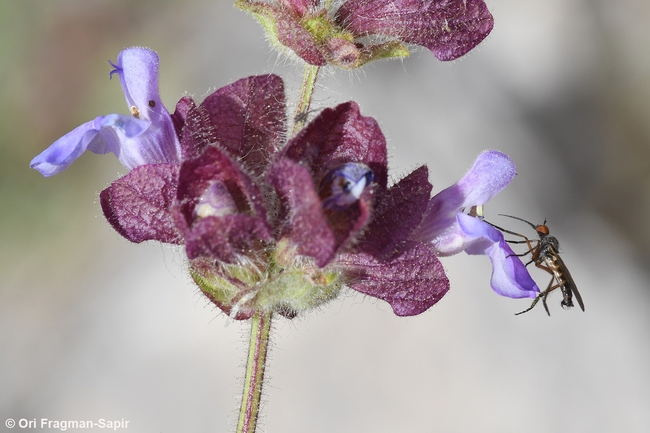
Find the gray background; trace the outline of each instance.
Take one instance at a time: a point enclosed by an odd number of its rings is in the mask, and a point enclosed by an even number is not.
[[[524,231],[495,215],[508,212],[539,223],[547,217],[585,301],[587,312],[561,310],[559,293],[550,297],[551,319],[540,309],[515,317],[529,302],[498,297],[489,288],[489,260],[463,254],[443,260],[453,288],[439,304],[416,318],[395,318],[387,304],[351,292],[303,319],[276,321],[261,431],[273,432],[650,432],[649,250],[650,170],[650,3],[644,0],[599,1],[573,0],[487,0],[496,22],[494,32],[466,58],[442,64],[427,50],[418,50],[406,61],[378,62],[356,72],[326,71],[315,96],[316,109],[355,99],[365,115],[377,117],[387,137],[394,179],[426,162],[436,192],[458,180],[482,149],[496,148],[511,155],[520,175],[487,208],[487,217]],[[226,1],[0,0],[0,431],[6,419],[126,419],[133,432],[224,432],[235,420],[244,361],[246,324],[227,322],[188,281],[181,251],[156,244],[133,245],[118,236],[103,219],[97,193],[126,171],[112,156],[84,155],[66,172],[47,180],[28,168],[29,160],[62,134],[100,114],[128,113],[118,81],[108,81],[108,61],[129,45],[150,46],[161,55],[161,96],[169,109],[183,93],[202,98],[210,91],[247,75],[275,72],[287,79],[289,99],[295,100],[300,63],[275,56],[256,22]],[[549,276],[534,270],[533,276],[543,288]]]

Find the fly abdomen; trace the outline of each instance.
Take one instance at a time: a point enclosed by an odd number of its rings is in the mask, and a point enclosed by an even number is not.
[[[573,307],[572,294],[572,292],[567,290],[566,291],[564,287],[562,287],[562,291],[564,296],[563,300],[561,301],[561,305],[564,309],[568,309]]]
[[[561,306],[565,309],[573,307],[573,297],[571,285],[565,276],[562,262],[559,259],[557,255],[550,247],[549,250],[545,256],[545,263],[552,272],[555,280],[561,291],[564,299],[561,302]]]

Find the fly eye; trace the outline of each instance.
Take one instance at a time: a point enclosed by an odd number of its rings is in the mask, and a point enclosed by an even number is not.
[[[319,194],[324,208],[335,210],[343,210],[347,208],[358,200],[364,191],[374,180],[374,175],[371,169],[364,164],[358,163],[347,163],[328,172],[321,182],[319,189]]]

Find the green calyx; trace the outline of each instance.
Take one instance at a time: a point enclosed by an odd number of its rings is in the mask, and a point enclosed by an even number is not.
[[[335,38],[342,39],[350,42],[354,42],[354,35],[351,33],[343,30],[334,24],[327,16],[324,10],[323,13],[316,15],[307,15],[301,19],[300,23],[305,30],[307,30],[317,44],[326,44],[330,39]]]
[[[277,31],[276,18],[276,9],[268,4],[257,2],[252,2],[249,0],[237,0],[234,6],[245,12],[250,14],[257,19],[266,33],[269,41],[271,45],[280,51],[289,53],[290,49],[282,44],[279,39]]]
[[[342,281],[338,271],[326,268],[322,269],[317,267],[311,258],[296,255],[287,242],[281,241],[270,255],[266,264],[243,259],[239,264],[230,264],[218,263],[212,266],[206,266],[205,261],[190,269],[191,276],[199,287],[215,304],[232,317],[239,315],[249,317],[251,313],[257,311],[278,312],[289,317],[293,317],[300,313],[317,307],[336,297],[340,292]]]
[[[287,54],[296,54],[309,64],[316,66],[334,65],[343,69],[350,70],[360,67],[373,60],[393,58],[404,58],[410,55],[408,48],[399,40],[375,42],[370,39],[361,43],[358,36],[340,26],[332,20],[328,13],[329,7],[329,2],[319,11],[300,15],[294,11],[269,3],[246,0],[236,0],[235,6],[255,17],[263,27],[271,44],[278,50]]]

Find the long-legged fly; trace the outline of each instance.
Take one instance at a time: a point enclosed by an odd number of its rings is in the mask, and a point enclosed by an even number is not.
[[[526,223],[532,227],[538,234],[539,240],[530,240],[524,235],[504,229],[497,226],[493,226],[503,232],[524,238],[524,241],[507,241],[511,243],[526,243],[529,250],[522,254],[517,254],[517,256],[525,256],[531,253],[531,259],[526,266],[533,262],[539,268],[544,270],[551,274],[552,278],[547,288],[536,297],[529,308],[516,314],[517,315],[525,313],[533,309],[541,298],[546,312],[550,317],[550,313],[547,304],[547,297],[553,291],[559,288],[564,296],[561,304],[565,309],[573,307],[573,297],[574,295],[582,311],[585,310],[583,301],[574,281],[567,267],[559,255],[559,243],[556,237],[549,234],[550,232],[545,220],[543,224],[535,225],[521,218],[508,215],[500,215],[515,219]]]

